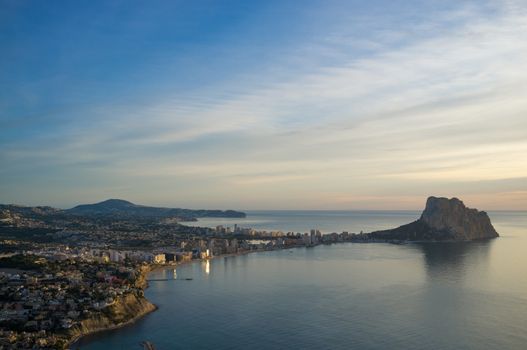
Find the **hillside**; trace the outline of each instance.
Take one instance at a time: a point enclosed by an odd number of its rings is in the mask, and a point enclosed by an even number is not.
[[[110,216],[119,217],[154,218],[175,217],[190,220],[205,217],[215,217],[242,218],[247,215],[242,212],[231,210],[216,210],[200,209],[196,210],[192,209],[154,207],[138,205],[128,201],[119,199],[110,199],[94,204],[82,204],[66,210],[49,207],[32,207],[13,205],[0,204],[0,224],[10,224],[16,222],[26,222],[32,224],[27,226],[39,227],[41,223],[53,218],[75,216],[87,217],[98,216],[106,217]]]
[[[109,199],[102,202],[91,204],[87,204],[79,205],[73,208],[63,211],[67,214],[81,216],[106,215],[129,216],[152,217],[182,217],[189,218],[212,217],[225,217],[242,218],[246,216],[246,213],[230,210],[223,211],[221,210],[215,210],[197,209],[199,210],[176,208],[152,207],[148,206],[138,205],[125,200],[117,199]]]

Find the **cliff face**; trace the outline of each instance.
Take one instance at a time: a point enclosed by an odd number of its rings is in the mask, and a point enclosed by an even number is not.
[[[462,201],[456,198],[449,199],[443,198],[429,197],[427,201],[425,210],[423,212],[420,219],[430,227],[440,231],[448,231],[456,240],[470,240],[492,238],[498,237],[498,234],[492,225],[487,213],[476,209],[467,208]]]
[[[146,314],[156,310],[156,306],[141,296],[140,297],[132,293],[122,297],[118,298],[115,303],[105,309],[103,313],[97,315],[84,320],[77,325],[71,328],[68,332],[68,337],[74,341],[85,335],[105,330],[114,329],[133,322]]]
[[[117,298],[113,304],[107,307],[100,313],[82,321],[78,324],[68,330],[67,336],[70,344],[74,342],[81,337],[90,334],[105,330],[115,329],[135,321],[147,314],[156,310],[158,308],[146,299],[143,294],[143,289],[147,287],[146,276],[150,269],[147,265],[140,269],[140,273],[135,282],[134,286],[141,289],[138,294],[131,293]]]
[[[445,198],[429,197],[427,201],[425,209],[418,220],[409,224],[390,230],[372,232],[367,237],[371,239],[416,241],[427,240],[446,241],[444,240],[464,241],[495,238],[499,236],[491,223],[487,213],[473,209],[467,208],[462,201],[456,198],[449,199]]]

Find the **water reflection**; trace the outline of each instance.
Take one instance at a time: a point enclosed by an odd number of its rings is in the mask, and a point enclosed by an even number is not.
[[[490,249],[493,243],[493,239],[488,241],[474,242],[438,243],[423,243],[413,245],[422,252],[424,261],[423,262],[427,277],[432,281],[445,282],[463,282],[466,278],[467,271],[477,271],[478,275],[484,274],[487,269]]]
[[[521,239],[500,239],[487,242],[408,244],[399,245],[379,244],[345,244],[260,253],[235,257],[223,257],[178,267],[179,279],[193,277],[193,282],[155,282],[146,292],[147,298],[160,306],[158,310],[125,329],[81,339],[82,349],[134,349],[140,341],[150,340],[160,349],[173,349],[176,343],[180,349],[218,348],[223,349],[265,349],[273,346],[262,340],[273,334],[273,344],[275,348],[396,349],[522,349],[527,341],[525,331],[527,309],[524,255],[527,242],[526,237]],[[209,275],[213,267],[216,275]]]
[[[202,266],[202,270],[204,271],[206,275],[209,275],[211,271],[211,265],[209,259],[202,261],[201,266]]]

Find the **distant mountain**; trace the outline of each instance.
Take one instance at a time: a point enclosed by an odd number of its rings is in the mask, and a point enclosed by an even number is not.
[[[246,216],[245,213],[232,210],[209,210],[201,209],[197,210],[177,208],[152,207],[148,206],[138,205],[125,200],[117,199],[109,199],[102,202],[91,204],[83,204],[70,209],[64,210],[64,214],[82,216],[105,216],[109,215],[122,216],[157,217],[174,217],[189,218],[212,217],[219,217],[242,218]]]
[[[126,212],[131,214],[133,212],[137,211],[142,206],[136,205],[126,200],[116,199],[109,199],[107,200],[93,204],[84,204],[76,206],[70,209],[64,210],[65,213],[75,215],[103,215]],[[157,208],[151,208],[154,209],[159,209]]]
[[[394,229],[373,232],[366,235],[370,239],[414,241],[465,241],[495,238],[499,236],[492,225],[487,213],[476,209],[467,208],[462,201],[457,198],[446,198],[428,197],[425,209],[419,219],[413,222]]]

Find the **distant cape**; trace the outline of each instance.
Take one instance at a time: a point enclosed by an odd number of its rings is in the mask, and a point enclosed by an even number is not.
[[[186,217],[190,218],[209,217],[221,217],[244,218],[246,214],[238,211],[230,210],[188,209],[176,208],[154,207],[138,205],[128,201],[120,199],[109,199],[102,202],[91,204],[87,204],[79,205],[73,208],[63,211],[67,214],[84,216],[103,215],[134,216],[147,217]]]
[[[486,212],[475,209],[467,208],[462,201],[457,198],[447,198],[429,197],[426,202],[426,206],[420,218],[413,222],[394,229],[373,232],[366,234],[367,239],[380,240],[417,241],[468,241],[495,238],[499,236],[491,223],[490,219]]]
[[[82,204],[66,210],[43,206],[35,207],[28,207],[16,205],[6,205],[0,204],[0,213],[4,213],[6,217],[15,214],[24,217],[45,217],[61,215],[74,216],[106,216],[125,217],[158,218],[175,217],[188,220],[205,217],[214,217],[243,218],[247,216],[244,212],[229,210],[191,209],[154,207],[138,205],[128,201],[120,199],[110,199],[94,204]]]

